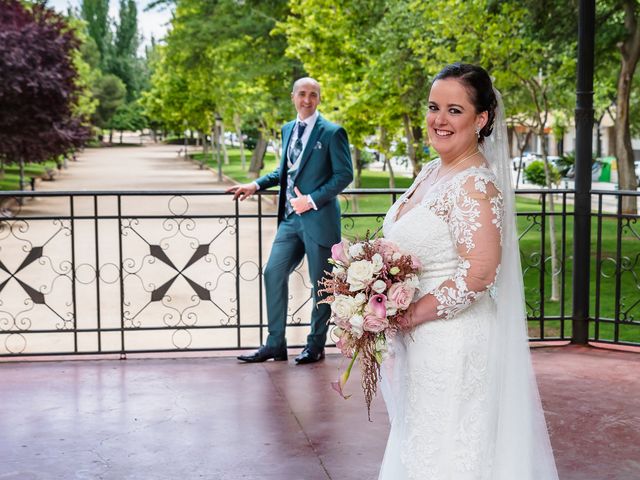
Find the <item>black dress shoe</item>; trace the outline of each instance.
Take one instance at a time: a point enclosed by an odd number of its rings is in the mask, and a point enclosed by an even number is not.
[[[279,349],[266,346],[261,346],[257,351],[252,354],[248,355],[241,355],[237,357],[237,359],[246,362],[252,363],[263,362],[267,360],[272,359],[275,361],[286,361],[288,358],[287,348],[279,348]]]
[[[325,358],[324,349],[315,349],[311,347],[305,347],[303,350],[295,359],[296,364],[307,364],[316,362]]]

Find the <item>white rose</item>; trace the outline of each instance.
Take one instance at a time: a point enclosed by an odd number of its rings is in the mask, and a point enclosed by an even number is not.
[[[392,256],[392,260],[395,261],[399,260],[402,256],[403,255],[399,252],[394,252]]]
[[[364,317],[359,314],[355,314],[350,318],[349,322],[351,325],[351,331],[358,339],[362,337],[364,330],[363,331]]]
[[[357,243],[352,245],[351,245],[348,250],[349,256],[353,258],[358,257],[364,254],[364,249],[362,243]]]
[[[347,282],[350,286],[350,291],[356,291],[364,289],[372,279],[374,274],[374,267],[371,261],[364,260],[352,262],[347,271]]]
[[[418,288],[420,283],[418,277],[415,275],[408,275],[405,279],[404,283],[409,287],[412,288]]]
[[[387,283],[382,280],[376,280],[372,285],[372,290],[379,294],[384,292],[385,291],[387,286],[386,284]]]
[[[350,319],[357,310],[353,297],[345,295],[337,295],[334,300],[331,304],[331,309],[335,316],[342,319]]]
[[[360,292],[354,298],[356,305],[360,306],[366,303],[367,303],[367,297],[364,293]]]
[[[383,267],[384,265],[383,257],[379,254],[377,253],[372,256],[372,261],[374,268],[374,272],[378,274]]]
[[[390,357],[388,346],[386,341],[383,336],[377,336],[375,343],[375,347],[376,357],[379,363],[381,363]]]
[[[390,302],[388,300],[385,304],[387,316],[392,316],[396,314],[397,312],[397,307],[394,302]]]

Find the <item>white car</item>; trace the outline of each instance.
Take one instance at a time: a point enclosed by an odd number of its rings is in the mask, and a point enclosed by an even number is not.
[[[529,152],[525,152],[522,156],[522,170],[524,171],[529,164],[534,161],[541,159],[541,156]],[[514,172],[517,171],[520,165],[521,157],[517,156],[511,159]]]
[[[634,163],[635,169],[635,173],[637,181],[637,185],[638,183],[640,186],[640,160],[636,160]]]

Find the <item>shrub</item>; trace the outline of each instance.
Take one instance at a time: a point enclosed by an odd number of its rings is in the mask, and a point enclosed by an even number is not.
[[[525,179],[530,183],[541,186],[546,186],[546,181],[545,177],[544,164],[543,160],[537,160],[532,162],[525,168],[524,173]],[[548,165],[552,184],[558,184],[561,179],[560,173],[558,171],[550,162]]]

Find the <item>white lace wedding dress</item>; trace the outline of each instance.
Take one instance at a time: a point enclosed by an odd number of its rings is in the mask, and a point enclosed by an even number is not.
[[[393,342],[394,357],[383,364],[383,390],[391,418],[391,428],[379,480],[556,480],[557,476],[543,417],[541,427],[535,404],[541,413],[535,380],[522,398],[512,398],[518,405],[515,409],[507,405],[503,395],[510,390],[502,383],[506,375],[496,363],[497,313],[495,281],[500,269],[501,258],[491,246],[502,242],[503,216],[503,197],[493,172],[487,167],[469,168],[431,187],[420,203],[398,216],[399,208],[421,182],[440,166],[439,160],[426,165],[412,186],[390,209],[384,221],[384,236],[419,258],[423,265],[418,296],[433,295],[434,314],[438,319],[421,324],[409,334],[399,335]],[[522,425],[503,425],[509,418],[521,416],[518,409],[530,412]],[[528,455],[528,458],[502,458],[511,455]],[[515,450],[505,437],[511,436]]]

